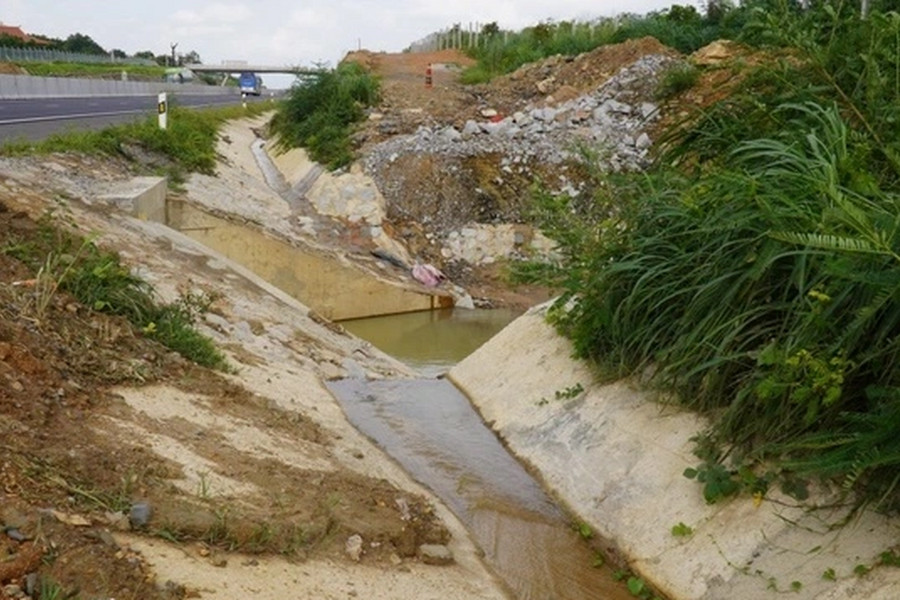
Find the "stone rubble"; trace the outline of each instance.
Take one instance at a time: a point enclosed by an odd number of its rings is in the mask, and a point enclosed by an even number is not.
[[[461,157],[499,153],[504,157],[503,168],[523,168],[532,158],[543,163],[556,164],[576,157],[576,145],[580,142],[604,148],[603,167],[610,171],[639,170],[647,166],[647,151],[652,142],[646,130],[659,118],[659,107],[651,100],[660,75],[680,60],[668,56],[655,54],[642,57],[612,77],[594,91],[554,106],[532,106],[496,121],[499,115],[482,121],[467,120],[461,131],[452,126],[421,126],[415,134],[395,137],[372,148],[364,160],[364,169],[378,181],[383,165],[394,162],[400,155],[429,153],[445,157]],[[482,114],[495,114],[492,110]]]
[[[506,176],[524,177],[531,181],[538,179],[540,168],[577,159],[581,147],[596,149],[601,168],[609,172],[638,171],[650,165],[649,151],[653,142],[649,133],[660,116],[660,108],[654,100],[654,94],[663,73],[684,60],[663,54],[649,54],[638,58],[589,93],[558,103],[550,97],[542,104],[530,104],[506,117],[491,108],[480,111],[485,120],[468,120],[459,128],[447,124],[422,125],[414,134],[394,137],[372,147],[363,160],[363,167],[390,201],[397,184],[386,179],[387,168],[404,155],[431,155],[441,161],[443,171],[450,176],[461,176],[459,161],[470,157],[497,156],[497,184]],[[440,254],[446,261],[464,261],[477,265],[490,264],[498,260],[537,254],[546,255],[554,248],[552,242],[537,233],[525,247],[515,241],[511,225],[470,222],[463,227],[422,216],[420,221],[440,247]],[[577,196],[579,186],[565,175],[553,180],[554,192]],[[508,215],[508,222],[516,221],[515,215]]]

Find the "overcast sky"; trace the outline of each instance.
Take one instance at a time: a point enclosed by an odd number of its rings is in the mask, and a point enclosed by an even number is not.
[[[337,64],[346,52],[361,47],[372,50],[399,51],[418,39],[456,23],[463,24],[497,22],[501,28],[516,30],[549,19],[557,21],[574,19],[585,20],[624,12],[643,13],[679,3],[672,0],[631,0],[628,4],[611,0],[556,0],[552,2],[525,0],[248,0],[240,1],[186,0],[0,0],[0,19],[4,24],[21,26],[24,31],[63,39],[76,32],[88,35],[107,50],[120,49],[129,54],[150,49],[156,55],[168,53],[171,43],[178,43],[177,53],[197,52],[205,63],[216,64],[229,60],[245,60],[256,63],[312,66],[318,63]],[[680,0],[682,4],[696,4],[696,0]]]

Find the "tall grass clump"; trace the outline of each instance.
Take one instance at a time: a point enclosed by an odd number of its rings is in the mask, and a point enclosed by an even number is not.
[[[378,103],[380,85],[378,79],[358,63],[351,62],[342,64],[334,70],[321,70],[316,77],[295,84],[273,119],[271,125],[272,131],[277,134],[282,148],[305,147],[313,159],[333,170],[349,164],[353,158],[350,137],[353,124],[363,120],[366,108]]]
[[[708,415],[711,428],[698,438],[697,452],[704,464],[689,474],[703,479],[710,502],[745,487],[759,492],[777,478],[789,492],[803,495],[796,478],[825,477],[893,509],[900,507],[900,360],[900,184],[897,165],[900,37],[897,14],[874,12],[865,20],[839,6],[836,14],[823,8],[787,15],[778,45],[800,34],[784,62],[764,66],[749,76],[740,90],[673,132],[655,170],[643,175],[612,177],[594,173],[591,197],[574,200],[541,192],[536,195],[536,215],[547,233],[559,243],[561,263],[544,268],[564,292],[550,313],[553,321],[573,342],[577,353],[616,375],[639,376],[669,399]],[[754,17],[774,28],[777,21],[764,11]]]

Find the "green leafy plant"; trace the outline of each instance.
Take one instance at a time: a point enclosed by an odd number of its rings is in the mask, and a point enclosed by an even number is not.
[[[630,593],[636,597],[640,597],[645,591],[645,585],[644,581],[640,578],[632,576],[627,579],[626,585]]]
[[[674,537],[690,537],[694,532],[693,528],[687,525],[682,522],[679,522],[671,528],[671,532]]]
[[[590,525],[584,522],[578,522],[573,525],[573,527],[577,532],[581,538],[585,540],[589,540],[594,537],[594,533]]]

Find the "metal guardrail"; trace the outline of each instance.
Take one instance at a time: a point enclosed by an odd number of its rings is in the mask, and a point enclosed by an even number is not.
[[[0,75],[0,99],[15,99],[61,97],[120,96],[138,96],[169,92],[182,95],[219,95],[231,93],[238,95],[240,91],[235,87],[227,87],[161,82],[144,82],[48,77],[35,77],[23,75]]]
[[[115,58],[110,55],[76,53],[40,48],[18,47],[10,47],[0,46],[0,61],[17,62],[57,62],[90,63],[119,64],[157,66],[156,62],[150,59],[130,58]]]

